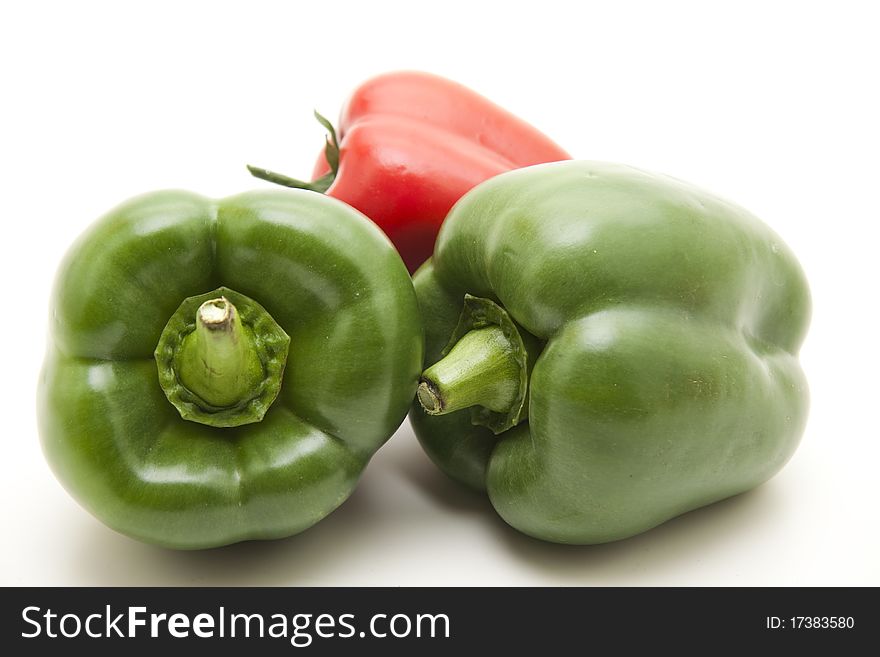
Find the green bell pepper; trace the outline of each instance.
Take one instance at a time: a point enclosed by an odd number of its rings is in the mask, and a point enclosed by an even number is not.
[[[341,202],[309,192],[251,192],[216,202],[187,192],[160,192],[133,199],[102,218],[72,247],[60,269],[51,305],[50,344],[38,390],[39,422],[44,453],[60,481],[82,505],[110,527],[138,539],[168,547],[192,549],[294,534],[318,522],[348,497],[371,456],[399,426],[414,395],[422,362],[423,334],[409,274],[388,240],[369,220]]]
[[[566,161],[508,172],[476,187],[455,206],[443,225],[432,260],[417,272],[414,281],[426,331],[427,363],[410,417],[418,438],[433,461],[451,477],[476,489],[484,489],[501,518],[520,531],[549,541],[587,545],[630,537],[682,513],[750,489],[774,475],[794,453],[806,421],[809,392],[796,356],[809,322],[809,291],[799,264],[777,235],[745,210],[677,180],[618,165]]]

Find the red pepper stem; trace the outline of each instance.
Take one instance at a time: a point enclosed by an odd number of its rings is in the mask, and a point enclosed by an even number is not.
[[[310,182],[297,179],[264,168],[247,165],[248,170],[254,177],[287,187],[315,191],[321,193],[325,193],[333,183],[338,172],[340,152],[336,131],[330,121],[315,110],[314,114],[319,123],[328,131],[324,155],[330,169],[328,173],[315,180]]]
[[[255,177],[270,182],[290,188],[303,189],[324,193],[330,187],[336,175],[331,172],[314,181],[310,182],[300,180],[263,168],[247,165],[248,171]]]

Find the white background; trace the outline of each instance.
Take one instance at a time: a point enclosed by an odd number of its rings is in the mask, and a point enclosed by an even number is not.
[[[513,2],[336,2],[5,3],[0,15],[2,213],[0,419],[0,528],[0,584],[515,585],[880,585],[880,469],[878,357],[880,159],[877,25],[868,2]],[[313,107],[334,118],[348,92],[370,75],[401,68],[424,69],[459,80],[535,124],[580,158],[625,162],[690,180],[750,208],[779,232],[799,256],[811,281],[815,317],[802,356],[812,390],[812,412],[802,446],[781,474],[753,492],[683,516],[637,538],[598,547],[553,546],[522,536],[499,520],[485,499],[461,490],[432,467],[405,424],[370,464],[355,495],[326,520],[296,538],[183,554],[144,545],[109,531],[71,501],[43,462],[35,424],[35,386],[45,347],[48,299],[54,269],[69,243],[94,219],[129,195],[174,186],[218,197],[269,184],[248,177],[245,162],[307,177],[323,134],[311,117]]]

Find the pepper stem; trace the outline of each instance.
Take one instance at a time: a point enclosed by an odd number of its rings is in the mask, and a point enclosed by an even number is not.
[[[186,337],[180,347],[177,357],[178,375],[181,383],[193,393],[212,406],[221,408],[234,406],[251,398],[265,376],[253,337],[243,326],[236,307],[224,296],[206,301],[197,309],[195,330]]]
[[[338,172],[340,155],[340,149],[336,131],[331,122],[315,110],[314,115],[316,119],[327,131],[324,154],[330,171],[324,175],[312,181],[305,181],[259,167],[247,165],[248,171],[254,176],[263,180],[291,188],[302,189],[325,193],[333,183]]]
[[[462,336],[445,357],[423,372],[417,392],[418,400],[429,415],[442,415],[473,406],[481,406],[494,412],[505,413],[509,412],[518,399],[521,376],[521,366],[517,360],[515,348],[500,327],[494,325],[469,331]]]

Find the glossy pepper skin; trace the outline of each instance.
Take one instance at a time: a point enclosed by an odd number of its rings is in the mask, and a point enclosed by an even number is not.
[[[619,165],[575,161],[531,167],[502,175],[475,188],[456,205],[442,228],[433,259],[413,277],[426,330],[426,364],[439,363],[426,369],[418,397],[435,413],[456,394],[499,399],[463,380],[472,364],[456,362],[449,336],[462,334],[462,306],[499,307],[529,341],[528,392],[514,426],[486,428],[487,409],[476,406],[429,416],[417,402],[409,415],[419,440],[434,462],[453,479],[486,492],[501,518],[518,530],[547,541],[580,544],[602,543],[636,535],[682,513],[753,488],[774,475],[793,455],[806,422],[809,392],[796,356],[809,324],[809,289],[796,259],[776,234],[745,210],[680,181]],[[497,363],[474,379],[485,387],[500,377]]]
[[[539,163],[570,159],[569,155],[541,132],[490,101],[458,83],[431,74],[410,71],[385,74],[369,80],[355,90],[344,105],[338,125],[338,170],[332,171],[324,150],[317,160],[312,181],[326,181],[320,190],[353,206],[371,218],[393,240],[411,273],[431,255],[439,227],[452,205],[476,184],[508,170]],[[296,187],[307,184],[260,169],[250,168],[259,177]],[[337,155],[330,155],[334,165]]]
[[[399,425],[412,398],[421,364],[423,339],[410,277],[389,241],[370,221],[342,203],[310,192],[282,190],[247,193],[217,201],[182,191],[159,192],[132,199],[100,219],[72,246],[59,271],[51,305],[50,343],[38,390],[39,425],[44,453],[61,483],[88,510],[113,529],[146,542],[181,549],[207,548],[250,539],[268,539],[292,535],[318,522],[348,497],[369,459]],[[238,303],[242,321],[250,322],[241,294],[258,304],[290,338],[275,338],[275,346],[287,363],[272,362],[283,370],[280,390],[268,393],[266,415],[229,420],[220,413],[217,426],[184,418],[163,390],[156,357],[167,346],[163,332],[185,299],[199,295],[214,298],[221,311],[229,301]],[[263,376],[251,366],[240,384],[245,388]],[[246,329],[246,338],[263,329],[255,324]],[[201,298],[182,317],[187,320]]]

